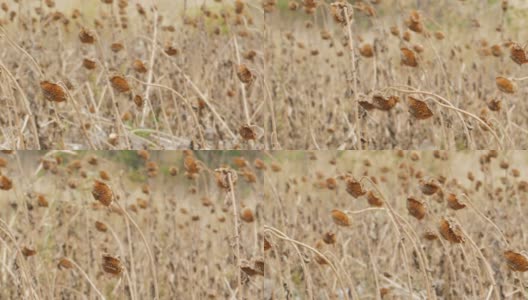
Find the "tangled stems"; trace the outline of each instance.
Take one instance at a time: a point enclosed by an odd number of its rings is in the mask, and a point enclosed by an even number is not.
[[[279,230],[273,227],[264,224],[264,233],[268,233],[273,235],[278,238],[289,242],[293,244],[301,246],[307,249],[316,254],[326,261],[329,265],[335,274],[340,284],[343,291],[345,291],[345,287],[339,274],[337,270],[332,261],[323,254],[316,249],[308,245],[298,241],[290,238],[285,234]],[[347,300],[349,300],[347,292],[343,293],[343,294]]]
[[[496,133],[487,123],[477,116],[469,112],[462,109],[456,107],[449,101],[443,97],[431,92],[428,92],[415,89],[413,90],[408,90],[402,89],[396,86],[392,86],[385,88],[388,89],[393,90],[404,93],[411,94],[420,94],[434,97],[431,99],[437,104],[445,108],[453,110],[466,115],[476,120],[483,126],[492,133],[493,137],[496,139],[499,150],[503,149],[500,138],[498,137]],[[437,98],[448,104],[446,105],[433,98]],[[405,87],[408,88],[413,88],[411,87]]]

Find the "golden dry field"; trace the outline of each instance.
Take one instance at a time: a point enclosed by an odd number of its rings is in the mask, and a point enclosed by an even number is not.
[[[0,149],[75,149],[79,150],[132,149],[353,149],[430,149],[453,150],[490,149],[524,149],[528,148],[527,61],[528,7],[524,1],[504,0],[453,0],[431,1],[392,0],[192,0],[163,1],[93,0],[88,1],[6,0],[0,4],[0,102]]]
[[[34,152],[30,151],[4,155],[0,158],[0,277],[1,282],[0,299],[263,299],[263,238],[257,213],[262,205],[262,197],[240,178],[232,178],[236,187],[234,195],[228,192],[229,173],[217,170],[226,159],[220,154],[169,152]],[[225,184],[221,187],[216,184],[217,178]]]
[[[0,0],[0,281],[0,299],[41,299],[312,300],[528,300],[528,0]]]
[[[528,246],[526,215],[528,211],[528,153],[521,151],[474,151],[466,152],[422,151],[286,151],[264,152],[240,151],[23,151],[0,154],[0,261],[1,299],[397,299],[525,299],[528,295]]]
[[[271,176],[265,190],[271,193],[273,202],[263,207],[262,222],[268,249],[265,253],[265,299],[528,299],[528,243],[526,215],[528,211],[528,183],[526,175],[527,153],[523,151],[517,152],[474,151],[468,152],[356,151],[336,152],[319,151],[313,154],[303,153],[301,162],[283,163],[281,172]],[[280,177],[283,171],[288,178]]]

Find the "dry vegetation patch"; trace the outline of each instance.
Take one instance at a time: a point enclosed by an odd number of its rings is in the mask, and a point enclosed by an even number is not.
[[[1,154],[0,181],[0,263],[1,299],[246,299],[263,298],[264,259],[262,246],[263,240],[259,215],[261,204],[259,196],[245,180],[233,181],[241,170],[223,167],[224,163],[230,164],[233,154],[214,154],[186,152],[67,152],[53,151],[45,153],[20,151],[9,154]],[[255,172],[254,167],[247,165],[244,172]]]
[[[0,147],[6,149],[381,149],[522,149],[528,148],[528,108],[526,104],[527,80],[526,26],[527,8],[517,1],[432,1],[226,0],[162,2],[156,7],[149,1],[108,1],[74,2],[59,6],[53,1],[4,1],[0,15],[1,75]]]
[[[232,151],[160,152],[142,150],[110,152],[13,152],[0,154],[0,263],[1,298],[40,299],[44,298],[169,299],[447,299],[524,299],[528,294],[528,239],[525,219],[528,208],[528,178],[525,172],[528,160],[525,152],[480,151],[476,152],[351,151],[347,152],[319,151],[236,152]]]
[[[266,266],[265,299],[466,299],[525,299],[528,295],[528,259],[525,215],[528,210],[528,196],[527,179],[524,171],[528,158],[524,152],[472,152],[468,153],[440,152],[359,152],[317,152],[311,154],[297,152],[300,162],[283,163],[282,167],[287,176],[271,176],[263,189],[270,191],[269,204],[265,206],[263,215]],[[365,192],[351,194],[352,190]],[[337,178],[335,182],[327,178]]]

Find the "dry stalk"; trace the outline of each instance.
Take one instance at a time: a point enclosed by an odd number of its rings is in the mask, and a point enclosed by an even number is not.
[[[88,143],[92,150],[98,150],[96,146],[93,143],[85,127],[85,125],[82,121],[82,117],[76,102],[69,90],[63,83],[59,83],[66,92],[70,101],[71,102],[77,116],[79,122],[80,122],[81,131],[86,139],[87,143]]]
[[[342,291],[346,291],[345,287],[339,274],[333,262],[329,259],[322,253],[316,249],[308,245],[298,241],[290,238],[285,234],[279,230],[271,226],[264,225],[264,233],[270,233],[278,238],[303,247],[311,251],[316,254],[327,262],[333,271],[341,286]],[[345,298],[348,300],[348,293],[344,292]],[[355,287],[350,287],[353,288]]]
[[[501,237],[504,243],[508,246],[509,246],[509,243],[504,235],[502,231],[492,220],[487,217],[481,212],[477,208],[466,194],[462,194],[462,195],[470,205],[473,210],[477,213],[477,215],[489,223],[494,227]]]
[[[131,222],[138,232],[144,244],[148,254],[150,262],[152,275],[153,277],[154,287],[155,299],[160,299],[159,296],[159,291],[157,275],[156,266],[155,262],[154,257],[151,251],[150,246],[147,241],[142,231],[138,225],[132,218],[128,213],[126,209],[118,202],[120,201],[113,201],[123,212],[127,219]]]
[[[145,98],[148,104],[149,105],[144,105],[141,118],[140,127],[144,127],[146,117],[148,113],[148,106],[152,106],[150,98],[150,87],[150,83],[152,83],[153,72],[155,59],[156,49],[157,49],[156,44],[158,32],[158,13],[157,9],[154,9],[153,22],[154,29],[153,35],[153,39],[151,53],[149,63],[147,82],[149,85],[147,85],[145,93]]]
[[[238,220],[239,216],[237,210],[237,205],[233,183],[230,171],[227,175],[228,180],[230,189],[229,192],[231,197],[233,208],[234,223],[235,231],[235,245],[236,249],[235,251],[237,266],[236,265],[237,283],[237,287],[236,292],[240,292],[242,288],[241,275],[240,269],[241,265],[240,248],[240,244],[239,225]]]
[[[16,249],[16,254],[19,258],[18,260],[20,264],[21,268],[22,279],[24,279],[31,295],[35,299],[40,299],[40,297],[37,293],[33,285],[33,280],[30,276],[31,272],[27,262],[23,256],[22,251],[19,246],[16,239],[13,235],[8,225],[4,220],[0,218],[0,231],[1,229],[11,241]]]
[[[4,62],[0,61],[0,66],[5,72],[12,82],[17,88],[21,95],[24,101],[24,104],[29,121],[31,125],[31,128],[33,135],[34,142],[38,151],[41,147],[40,144],[38,131],[36,125],[35,118],[32,112],[30,104],[23,90],[18,83],[18,82],[7,68],[3,63]],[[25,126],[23,126],[20,130],[21,134],[25,130]]]
[[[246,93],[245,86],[243,82],[240,82],[239,84],[242,95],[243,105],[246,122],[247,125],[251,125],[251,119],[249,113],[247,98]],[[232,40],[233,38],[233,43],[235,48],[235,52],[237,61],[237,64],[240,65],[241,63],[240,55],[239,50],[238,44],[236,36],[233,35]]]
[[[459,112],[468,116],[476,120],[490,131],[494,137],[500,150],[503,150],[501,141],[493,129],[485,122],[477,116],[467,111],[460,109],[456,107],[449,101],[443,97],[438,95],[434,93],[424,91],[416,90],[404,90],[397,87],[389,87],[385,88],[395,90],[399,92],[411,94],[416,93],[414,94],[419,94],[428,95],[439,99],[448,104],[448,105],[441,103],[432,97],[434,102],[440,106]]]
[[[184,103],[188,108],[191,114],[200,138],[202,144],[205,144],[205,139],[202,132],[198,118],[191,105],[184,96],[175,90],[167,86],[159,84],[149,83],[140,80],[134,77],[130,76],[126,77],[134,80],[140,83],[148,86],[152,86],[168,90],[182,100]]]
[[[464,230],[461,226],[460,229],[464,235],[470,243],[474,250],[475,251],[476,251],[478,255],[485,267],[485,269],[492,286],[494,287],[497,286],[495,279],[493,275],[493,271],[488,261],[485,257],[480,249],[472,239]],[[500,296],[497,289],[494,288],[493,291],[495,295],[495,299],[500,299]]]
[[[362,150],[362,141],[360,120],[359,113],[359,102],[358,93],[359,93],[357,85],[357,73],[355,55],[355,51],[353,42],[353,38],[350,19],[349,16],[348,7],[346,6],[343,8],[345,17],[348,36],[348,44],[351,56],[352,71],[353,85],[354,90],[353,92],[354,96],[355,112],[355,122],[356,134],[358,146],[358,150]],[[353,18],[354,12],[353,8],[350,13]]]
[[[101,60],[104,72],[104,77],[106,81],[106,86],[110,93],[114,112],[116,121],[115,122],[115,127],[119,134],[124,136],[125,138],[126,145],[128,149],[132,149],[130,142],[129,137],[119,111],[117,101],[113,89],[111,85],[110,74],[107,65],[105,57],[103,48],[101,44],[99,35],[94,31],[96,39],[96,44],[99,51],[99,55],[101,56],[100,62]]]
[[[105,300],[106,298],[99,290],[83,269],[74,261],[72,259],[68,258],[68,261],[72,263],[83,276],[94,290],[101,299]]]
[[[386,210],[399,234],[401,237],[401,233],[398,228],[402,227],[401,228],[412,242],[413,246],[419,255],[420,263],[424,278],[425,278],[427,295],[428,299],[436,299],[436,295],[431,291],[431,280],[427,272],[427,264],[425,258],[425,253],[423,253],[423,249],[419,247],[416,241],[418,238],[416,234],[408,222],[397,213],[388,202],[375,183],[368,177],[361,177],[360,182],[365,180],[369,182],[375,189],[382,199],[384,204],[389,208]],[[402,220],[407,226],[411,231],[413,235],[410,234],[401,223],[396,220]],[[401,245],[404,252],[406,252],[403,242]]]

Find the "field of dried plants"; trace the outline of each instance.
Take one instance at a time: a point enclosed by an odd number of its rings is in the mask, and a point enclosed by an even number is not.
[[[527,69],[526,44],[528,7],[521,1],[508,0],[434,1],[386,0],[367,1],[279,0],[211,0],[166,2],[115,0],[71,2],[8,0],[1,3],[0,20],[0,101],[0,149],[275,149],[526,149],[528,145]]]
[[[526,214],[528,210],[528,184],[526,170],[528,159],[526,152],[395,152],[322,152],[303,155],[303,159],[282,165],[282,170],[287,176],[276,173],[263,188],[274,200],[263,208],[262,219],[265,235],[265,299],[528,299],[528,247]]]
[[[142,151],[97,152],[23,151],[0,154],[0,263],[0,299],[386,299],[525,299],[528,295],[528,242],[526,216],[528,205],[527,153],[522,151],[423,152],[403,151],[292,151],[260,152],[242,151],[150,152]]]
[[[0,155],[0,299],[263,299],[263,240],[256,212],[262,201],[249,185],[239,184],[233,174],[236,193],[231,196],[227,183],[230,175],[219,168],[226,158],[219,154],[168,152],[57,152],[39,153],[31,151]],[[197,160],[202,155],[204,163]]]

